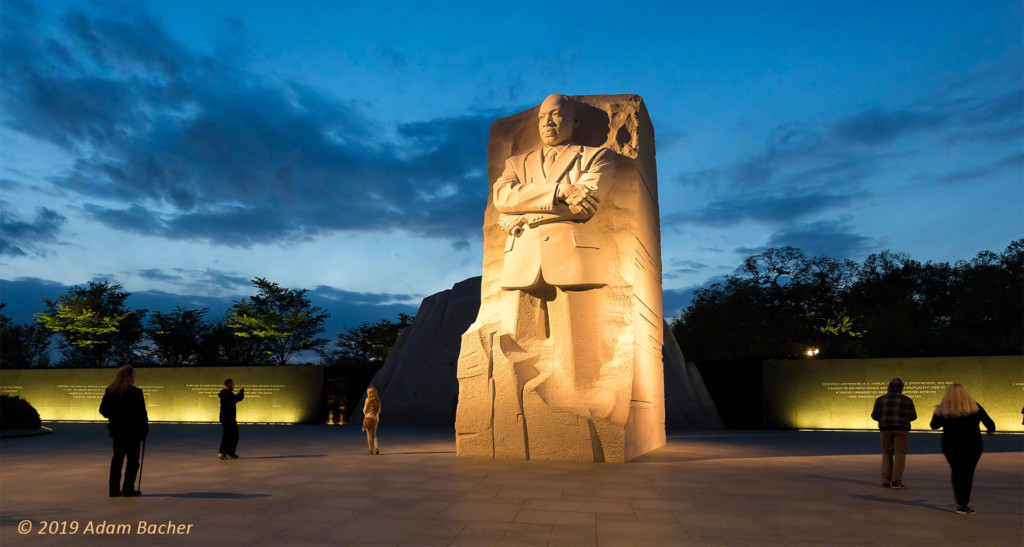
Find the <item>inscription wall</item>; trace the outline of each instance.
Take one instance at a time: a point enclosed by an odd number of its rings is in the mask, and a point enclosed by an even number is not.
[[[772,361],[764,364],[764,402],[767,425],[771,427],[809,429],[877,429],[877,423],[869,417],[876,397],[885,393],[890,379],[900,376],[905,382],[904,393],[914,400],[919,418],[912,424],[914,430],[928,430],[933,409],[940,401],[948,385],[960,382],[994,420],[999,431],[1024,431],[1021,411],[1024,406],[1024,356],[996,356],[992,357],[973,357]]]
[[[245,399],[237,405],[238,422],[261,423],[296,423],[317,421],[321,399],[323,368],[316,366],[260,366],[256,367],[177,367],[136,369],[136,384],[145,393],[147,409],[151,421],[186,422],[218,422],[219,393],[226,378],[232,378],[238,386],[245,386]],[[7,370],[0,372],[0,393],[20,396],[30,402],[38,411],[42,420],[106,421],[97,411],[107,385],[113,379],[116,368],[98,369],[29,369]]]

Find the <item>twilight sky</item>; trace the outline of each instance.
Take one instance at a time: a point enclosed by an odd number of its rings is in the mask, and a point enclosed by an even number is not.
[[[884,249],[906,252],[919,261],[952,261],[1003,248],[1024,234],[1024,51],[1022,2],[587,2],[584,7],[550,3],[310,2],[217,1],[125,2],[5,0],[0,21],[0,296],[20,323],[70,285],[112,279],[134,294],[131,305],[169,311],[175,304],[210,308],[214,315],[251,290],[247,280],[259,275],[288,287],[312,289],[313,300],[333,313],[328,335],[357,323],[414,311],[421,298],[481,272],[481,224],[487,197],[486,144],[491,121],[536,105],[548,94],[637,93],[644,97],[657,133],[666,315],[677,315],[693,290],[732,272],[742,259],[767,247],[793,245],[809,253],[857,259]]]

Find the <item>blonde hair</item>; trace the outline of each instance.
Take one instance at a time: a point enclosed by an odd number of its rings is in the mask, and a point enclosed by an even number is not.
[[[935,414],[939,416],[953,418],[965,416],[977,413],[979,409],[977,404],[961,384],[955,383],[948,387],[940,403],[935,408]]]
[[[367,403],[369,403],[371,409],[375,412],[379,412],[381,408],[381,402],[377,391],[375,387],[369,386],[367,389]]]
[[[108,385],[107,390],[108,391],[118,395],[123,395],[129,387],[133,386],[135,378],[134,369],[131,365],[124,365],[118,369],[118,370],[113,381]]]

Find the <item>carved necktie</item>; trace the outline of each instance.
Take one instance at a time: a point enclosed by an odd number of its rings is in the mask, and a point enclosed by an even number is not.
[[[557,153],[555,149],[551,148],[546,151],[544,155],[543,169],[543,173],[546,178],[549,175],[556,158]]]

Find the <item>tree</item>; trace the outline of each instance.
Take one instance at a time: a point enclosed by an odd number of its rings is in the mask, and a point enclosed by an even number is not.
[[[382,367],[403,329],[412,324],[412,317],[404,313],[399,313],[397,323],[385,318],[375,323],[365,322],[356,327],[347,329],[338,335],[332,350],[322,348],[319,352],[323,364],[327,365],[325,380],[325,388],[330,412],[338,419],[340,414],[347,420],[355,409],[355,405],[378,370]]]
[[[1024,354],[1024,238],[1013,242],[1000,254],[984,251],[971,260],[958,262],[954,265],[949,291],[950,307],[944,318],[947,322],[942,339],[948,355]]]
[[[165,314],[158,310],[150,315],[146,333],[152,343],[149,353],[156,364],[166,366],[186,366],[199,364],[205,344],[209,343],[207,339],[212,331],[212,325],[204,318],[209,309],[204,308],[199,310],[184,308],[177,306],[173,312]]]
[[[297,290],[285,288],[260,277],[251,281],[258,290],[257,295],[235,302],[229,310],[229,316],[224,322],[239,337],[259,341],[259,347],[279,365],[285,365],[292,356],[301,351],[316,351],[322,349],[328,340],[316,337],[325,331],[323,324],[330,315],[322,308],[313,305],[306,295],[307,289]]]
[[[335,342],[336,350],[329,352],[321,352],[321,357],[327,365],[342,364],[360,364],[378,368],[382,366],[402,330],[412,324],[412,317],[404,313],[399,313],[398,322],[393,322],[388,319],[383,319],[376,323],[364,322],[356,327],[347,329],[339,334]]]
[[[810,258],[794,248],[771,249],[746,259],[741,267],[723,282],[696,291],[693,300],[671,326],[688,357],[695,360],[756,360],[799,357],[808,348],[820,348],[819,357],[892,357],[1024,354],[1024,238],[1011,243],[1002,254],[983,251],[970,261],[921,263],[904,254],[886,250],[869,256],[860,264],[823,257]]]
[[[845,316],[852,331],[857,320],[849,316],[838,301],[838,296],[852,284],[856,271],[856,262],[825,257],[809,257],[796,248],[784,247],[770,249],[747,258],[734,274],[727,277],[725,281],[696,291],[693,299],[680,318],[673,322],[673,331],[689,358],[703,360],[783,358],[799,358],[809,348],[821,348],[825,353],[851,343],[829,333],[837,318]]]
[[[212,323],[209,332],[201,339],[197,353],[197,362],[206,366],[228,366],[241,364],[250,365],[273,365],[272,357],[264,348],[263,340],[258,337],[242,337],[237,335],[235,330],[226,324],[228,316]]]
[[[50,363],[49,349],[50,345],[50,332],[38,324],[21,325],[13,323],[12,319],[1,312],[8,304],[0,302],[0,368],[6,369],[17,368],[48,367]]]
[[[58,346],[62,356],[59,366],[76,367],[98,367],[127,364],[134,361],[143,336],[143,318],[148,310],[130,310],[125,307],[125,301],[131,294],[124,291],[122,285],[105,282],[89,282],[87,286],[74,286],[55,300],[44,299],[47,310],[35,315],[35,320],[50,332],[59,335]]]

